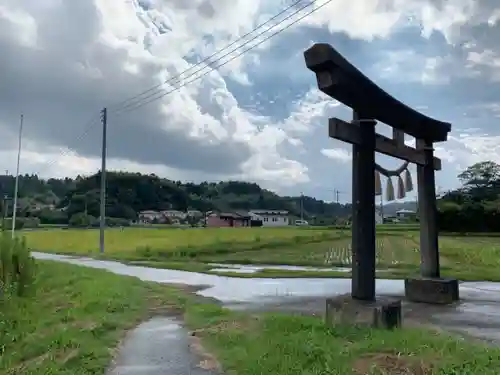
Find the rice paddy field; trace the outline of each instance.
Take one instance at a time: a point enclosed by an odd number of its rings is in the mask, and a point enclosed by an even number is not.
[[[351,272],[337,272],[334,267],[351,267],[351,236],[348,230],[321,228],[294,228],[207,228],[161,229],[133,228],[107,230],[105,254],[98,254],[99,230],[64,230],[60,229],[23,232],[29,247],[33,250],[56,253],[80,255],[111,259],[162,268],[181,269],[202,272],[225,274],[241,277],[348,277]],[[457,277],[464,280],[500,280],[500,236],[487,236],[445,235],[440,237],[441,264],[443,275]],[[416,227],[398,228],[380,227],[377,231],[376,259],[380,277],[404,277],[418,273],[420,261],[419,233]],[[221,271],[212,272],[212,263],[231,265],[266,265],[261,271],[248,274],[239,274]],[[274,264],[325,268],[321,270],[283,270],[272,269]]]

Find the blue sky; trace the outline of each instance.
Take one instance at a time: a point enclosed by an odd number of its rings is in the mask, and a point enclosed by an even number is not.
[[[327,123],[329,117],[350,118],[350,110],[317,90],[314,75],[304,67],[303,51],[317,41],[330,43],[376,83],[401,100],[430,116],[453,123],[449,141],[436,145],[436,153],[443,161],[443,170],[436,175],[440,190],[457,187],[457,174],[468,165],[485,160],[499,161],[500,137],[497,122],[500,117],[500,49],[498,45],[500,22],[500,6],[493,1],[449,0],[334,0],[308,17],[243,55],[205,75],[209,68],[188,77],[162,85],[163,81],[170,79],[244,34],[289,5],[290,1],[238,0],[164,0],[74,0],[66,2],[51,0],[4,0],[0,6],[0,67],[7,78],[0,87],[0,126],[3,131],[0,168],[14,171],[19,113],[26,116],[21,171],[48,176],[58,176],[95,173],[99,167],[100,140],[99,109],[109,105],[109,168],[155,173],[168,178],[194,181],[232,179],[253,181],[283,194],[307,194],[331,201],[334,189],[342,191],[341,199],[349,201],[351,186],[351,146],[328,138]],[[156,87],[157,100],[143,106],[144,97],[136,97],[128,108],[119,103],[151,87]],[[311,10],[312,6],[255,40],[260,40]],[[378,155],[377,159],[384,167],[397,167],[401,162]],[[378,124],[377,131],[387,135],[388,128]],[[232,57],[243,49],[234,44]],[[170,93],[160,98],[161,88]],[[317,0],[314,7],[325,3]],[[209,66],[226,61],[227,57]]]

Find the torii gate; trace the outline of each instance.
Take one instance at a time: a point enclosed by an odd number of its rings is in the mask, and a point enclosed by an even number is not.
[[[356,300],[375,301],[375,194],[375,174],[377,170],[385,174],[390,173],[375,164],[375,152],[379,152],[417,165],[418,191],[420,222],[421,278],[405,279],[405,294],[408,299],[416,302],[439,303],[451,303],[458,300],[458,283],[456,279],[444,279],[440,277],[437,213],[435,185],[435,170],[441,170],[441,161],[434,156],[433,143],[446,141],[451,128],[451,124],[433,119],[407,106],[390,95],[374,83],[349,62],[329,44],[316,44],[304,52],[306,66],[316,74],[318,89],[354,110],[351,124],[334,117],[329,120],[329,137],[353,144],[352,186],[353,216],[352,225],[352,280],[351,297]],[[375,128],[377,121],[385,123],[394,129],[392,139],[376,133]],[[416,138],[416,148],[404,145],[404,133]]]

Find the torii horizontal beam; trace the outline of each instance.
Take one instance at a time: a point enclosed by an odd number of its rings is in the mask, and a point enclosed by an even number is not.
[[[426,166],[426,158],[424,150],[414,148],[407,146],[399,140],[389,138],[380,134],[375,134],[375,151],[422,166]],[[361,139],[360,133],[363,125],[357,125],[349,123],[337,118],[329,118],[329,137],[333,138],[352,144],[359,144]],[[434,157],[433,160],[433,166],[434,170],[441,170],[441,159]]]

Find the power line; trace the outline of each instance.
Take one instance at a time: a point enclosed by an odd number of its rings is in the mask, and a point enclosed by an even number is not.
[[[184,77],[184,79],[189,78],[206,69],[209,68],[210,70],[178,87],[168,91],[164,96],[161,90],[151,93],[142,98],[137,102],[128,104],[121,108],[117,114],[130,111],[128,109],[133,110],[139,108],[144,105],[157,100],[177,90],[198,79],[199,79],[222,66],[234,60],[245,53],[258,46],[272,37],[278,34],[297,22],[292,22],[291,24],[279,31],[272,34],[260,42],[244,50],[240,53],[234,56],[227,61],[212,68],[208,64]],[[266,33],[270,30],[280,25],[304,9],[314,4],[315,0],[309,2],[277,23],[267,28],[250,39],[211,62],[211,64],[216,63],[241,48],[255,40],[260,36]],[[135,105],[141,100],[148,99],[152,97],[152,100],[146,100],[145,104],[136,106]],[[174,83],[179,84],[182,82],[180,76],[184,73],[182,73],[175,78],[179,79]],[[155,95],[159,94],[162,93],[157,99]],[[174,79],[170,79],[163,83],[166,83]],[[164,84],[160,84],[161,87]]]
[[[85,137],[96,125],[100,124],[100,117],[95,115],[89,119],[90,120],[86,122],[84,126],[84,131],[77,136],[74,141],[79,141]],[[58,158],[55,158],[43,166],[46,168],[56,163],[61,157],[65,156],[72,151],[69,147],[65,148],[61,147],[59,147],[59,153]]]
[[[149,95],[144,99],[151,98],[151,100],[147,100],[141,103],[137,103],[124,107],[115,114],[117,115],[132,111],[160,99],[165,96],[176,91],[185,86],[205,76],[215,70],[225,65],[258,46],[289,28],[315,12],[333,1],[334,0],[326,0],[324,3],[308,12],[302,16],[285,26],[281,29],[271,34],[251,47],[245,49],[228,60],[212,68],[208,71],[192,79],[173,89],[163,93],[159,92],[153,95]],[[285,20],[289,18],[287,18],[272,27],[280,25]],[[194,73],[185,78],[187,78],[195,74]],[[161,94],[155,98],[156,94]],[[314,1],[308,4],[314,4]],[[250,41],[255,40],[256,37]]]
[[[152,87],[129,98],[108,107],[108,109],[112,109],[117,106],[122,105],[131,101],[143,95],[155,90],[159,88],[165,84],[170,82],[177,78],[180,78],[184,74],[197,67],[205,63],[209,63],[211,59],[220,53],[226,50],[237,43],[253,33],[270,22],[274,20],[285,13],[292,8],[304,0],[298,0],[293,3],[281,11],[257,26],[242,36],[236,39],[224,47],[216,51],[209,56],[200,61],[194,65],[183,71],[175,76],[168,79],[163,82]],[[205,65],[201,70],[205,69],[206,67]],[[314,3],[312,0],[309,4]],[[195,73],[199,71],[198,69]],[[222,56],[221,58],[227,55]]]
[[[139,94],[116,104],[117,105],[129,102],[129,104],[115,110],[117,115],[135,110],[143,106],[160,99],[165,96],[205,76],[215,70],[225,65],[239,57],[289,28],[325,6],[334,0],[328,0],[277,31],[269,35],[262,40],[248,48],[242,51],[228,60],[212,68],[208,71],[188,81],[174,89],[163,93],[160,91],[149,95],[141,99],[152,99],[141,102],[130,103],[130,101],[146,93],[150,92],[179,77],[186,72],[206,62],[219,53],[230,47],[281,15],[297,5],[304,0],[298,0],[241,37],[194,65],[182,72],[178,75]],[[283,19],[279,22],[253,37],[253,38],[227,53],[212,62],[216,62],[254,40],[261,35],[279,25],[304,9],[314,4],[314,0],[309,2]],[[88,124],[82,133],[74,141],[78,141],[88,134],[91,129],[100,123],[100,116],[94,116],[88,122]],[[60,147],[61,152],[59,156],[63,156],[72,151],[70,148],[64,149]],[[208,67],[208,66],[205,66],[184,78],[188,78]],[[45,165],[53,165],[57,160],[57,158]],[[162,95],[155,97],[158,94]]]

